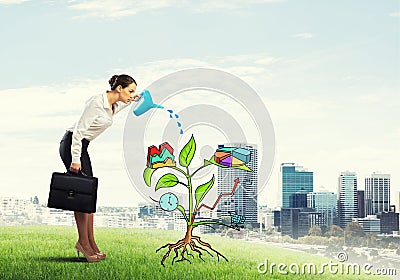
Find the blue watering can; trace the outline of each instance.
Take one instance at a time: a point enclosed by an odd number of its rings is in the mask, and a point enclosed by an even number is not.
[[[163,109],[164,107],[160,105],[156,104],[153,103],[152,98],[149,91],[146,89],[147,90],[143,90],[140,94],[141,96],[134,108],[133,111],[133,113],[137,116],[139,116],[148,111],[149,109],[154,108],[159,108]]]

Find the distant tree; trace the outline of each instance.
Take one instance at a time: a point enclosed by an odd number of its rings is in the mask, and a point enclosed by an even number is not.
[[[289,236],[287,235],[283,235],[281,238],[281,242],[284,243],[293,243],[293,239]]]
[[[38,205],[39,204],[39,200],[37,196],[35,196],[33,200],[33,204],[37,204]]]
[[[390,249],[395,249],[399,248],[398,245],[397,245],[393,242],[391,242],[389,243],[387,248]]]
[[[360,237],[364,237],[365,235],[364,230],[363,232],[363,227],[359,224],[355,222],[348,222],[346,228],[346,238],[351,239],[356,239]]]
[[[329,245],[329,241],[328,238],[320,236],[305,236],[298,239],[297,243],[304,244],[322,245]]]
[[[275,231],[275,229],[273,228],[268,228],[266,231],[266,235],[272,235]]]
[[[367,237],[367,244],[365,244],[369,247],[376,247],[377,239],[377,235],[375,234],[368,234]]]
[[[344,233],[343,229],[336,225],[331,225],[327,231],[326,230],[325,236],[329,237],[333,236],[334,237],[343,237],[343,231]]]
[[[312,236],[322,236],[322,232],[321,227],[314,225],[316,226],[312,226],[309,230],[309,235]]]
[[[329,228],[325,225],[323,225],[321,226],[322,236],[326,236],[325,235]]]
[[[231,217],[226,216],[222,216],[224,217],[221,217],[221,222],[225,224],[230,224],[231,220]]]
[[[343,238],[332,236],[328,238],[328,245],[327,250],[328,252],[332,252],[336,254],[342,249],[343,242]]]
[[[329,242],[329,245],[333,246],[337,246],[336,245],[341,247],[343,243],[343,238],[339,237],[332,236],[328,238]]]

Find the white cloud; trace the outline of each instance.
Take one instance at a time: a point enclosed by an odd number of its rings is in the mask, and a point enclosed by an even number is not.
[[[400,12],[392,12],[394,13],[390,13],[389,16],[394,17],[400,17]]]
[[[30,0],[0,0],[0,4],[21,4],[21,3],[29,1]]]
[[[247,0],[249,1],[235,0],[226,1],[224,0],[214,0],[212,1],[201,1],[195,3],[197,4],[191,4],[192,8],[195,12],[199,12],[201,13],[214,11],[237,10],[243,9],[245,7],[256,4],[271,3],[277,3],[285,1],[283,0]]]
[[[371,94],[369,95],[362,95],[358,97],[357,98],[359,102],[367,104],[376,104],[384,100],[384,96],[378,95],[380,94]]]
[[[261,74],[265,72],[265,69],[261,67],[245,66],[235,66],[233,67],[229,67],[228,66],[227,71],[240,77],[240,76],[244,76],[255,75]]]
[[[244,7],[256,4],[283,2],[285,0],[259,0],[243,1],[237,0],[225,1],[221,0],[207,1],[173,0],[154,0],[140,1],[118,0],[69,0],[69,8],[82,12],[82,15],[77,18],[85,18],[90,17],[116,19],[122,17],[128,16],[147,11],[153,10],[157,10],[170,7],[186,8],[194,12],[200,12],[200,13],[213,11],[230,10],[239,10]]]
[[[294,35],[293,36],[293,37],[298,38],[307,39],[311,39],[316,37],[316,35],[312,33],[299,33]]]
[[[91,0],[87,1],[70,1],[69,8],[80,11],[85,14],[80,17],[87,17],[110,18],[118,18],[135,14],[149,10],[155,10],[163,8],[170,7],[177,5],[183,1],[173,0],[154,0],[140,1],[118,0]]]
[[[256,60],[255,61],[256,64],[267,65],[269,65],[279,61],[280,60],[279,58],[271,57],[266,56]]]
[[[229,63],[243,63],[247,64],[250,63],[254,63],[262,65],[270,65],[281,60],[281,58],[274,57],[264,53],[257,53],[253,54],[247,54],[228,56],[221,57],[216,59],[217,62],[226,64]]]
[[[332,107],[334,102],[330,101],[324,101],[320,99],[314,99],[310,98],[306,99],[297,99],[293,98],[289,100],[287,99],[276,99],[264,98],[264,103],[267,104],[272,116],[283,121],[287,121],[289,122],[294,120],[303,122],[307,121],[320,119],[329,115],[326,108]]]

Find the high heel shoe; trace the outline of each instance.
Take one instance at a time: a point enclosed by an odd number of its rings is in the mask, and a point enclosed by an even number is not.
[[[78,241],[75,246],[76,250],[77,250],[78,258],[79,260],[79,252],[81,252],[85,257],[88,263],[89,262],[97,262],[101,260],[99,259],[97,254],[91,255],[90,255],[86,252],[85,251],[82,246]]]
[[[106,254],[101,252],[95,252],[95,253],[99,259],[104,260],[106,258]]]

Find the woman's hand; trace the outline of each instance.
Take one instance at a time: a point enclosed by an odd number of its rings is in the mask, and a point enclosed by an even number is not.
[[[81,164],[73,163],[71,163],[69,170],[73,172],[78,173],[81,168]]]
[[[131,101],[135,101],[136,102],[140,99],[141,95],[138,93],[136,93],[132,95],[130,99]]]

